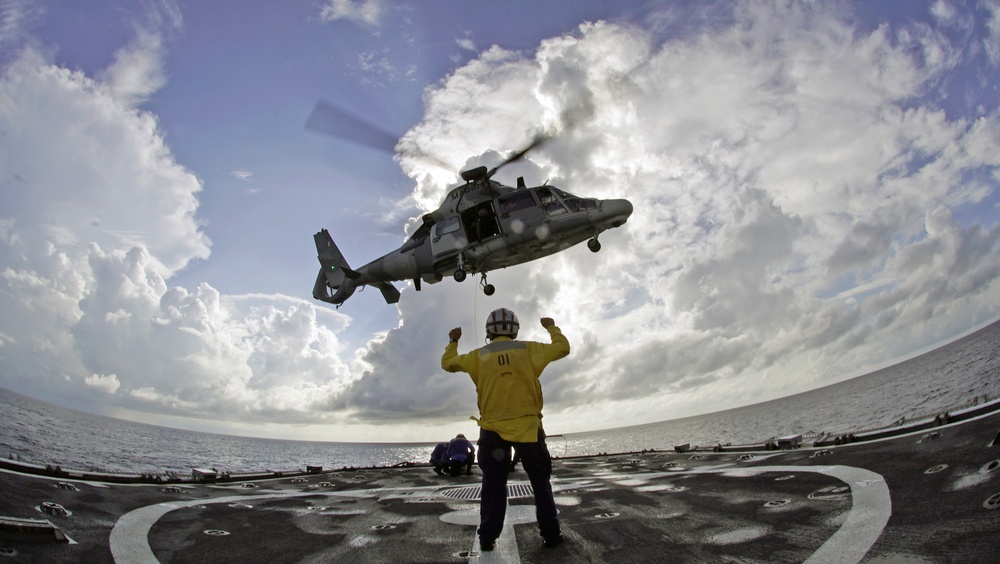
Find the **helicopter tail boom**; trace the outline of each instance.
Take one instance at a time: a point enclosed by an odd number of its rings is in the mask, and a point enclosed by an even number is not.
[[[362,272],[352,270],[334,242],[328,230],[323,229],[314,235],[319,261],[321,266],[314,285],[313,295],[315,299],[339,306],[351,296],[359,286],[373,283],[370,277],[364,278]],[[400,291],[388,282],[379,282],[371,284],[378,287],[386,302],[390,304],[397,303],[400,297]],[[330,289],[335,290],[331,295]]]

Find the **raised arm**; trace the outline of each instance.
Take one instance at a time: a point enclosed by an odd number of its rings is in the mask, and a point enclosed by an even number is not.
[[[542,326],[548,331],[551,339],[551,344],[543,344],[544,355],[543,366],[549,362],[562,358],[568,355],[570,351],[570,345],[567,339],[556,325],[553,319],[548,317],[544,317],[540,320]]]

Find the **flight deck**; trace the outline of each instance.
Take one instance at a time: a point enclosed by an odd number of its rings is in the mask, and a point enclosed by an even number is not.
[[[511,473],[506,527],[493,552],[481,552],[476,536],[481,475],[442,477],[425,465],[335,471],[222,483],[128,484],[0,472],[0,553],[9,562],[434,562],[798,562],[845,564],[853,562],[997,562],[1000,558],[1000,412],[991,412],[963,420],[846,444],[735,452],[659,450],[554,460],[553,487],[566,543],[554,548],[543,547],[535,525],[531,488],[523,469]]]

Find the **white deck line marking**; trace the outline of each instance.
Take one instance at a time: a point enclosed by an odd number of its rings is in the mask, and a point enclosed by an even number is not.
[[[489,552],[482,552],[479,542],[478,534],[474,534],[474,550],[479,551],[479,556],[469,560],[478,562],[489,563],[520,564],[520,558],[514,528],[512,523],[508,523],[511,512],[513,509],[530,507],[533,511],[534,506],[528,506],[522,505],[513,507],[508,505],[504,523],[500,536],[496,540],[494,550]]]
[[[852,507],[845,522],[806,562],[812,564],[860,562],[878,539],[885,527],[892,513],[892,505],[889,489],[883,477],[875,472],[859,468],[843,466],[834,466],[829,471],[819,472],[839,479],[851,485]]]
[[[826,475],[839,479],[849,485],[851,489],[852,506],[843,525],[804,562],[810,564],[843,564],[860,562],[878,539],[883,531],[892,513],[892,506],[890,492],[883,476],[867,469],[838,465],[829,466],[767,466],[742,468],[742,472],[812,472]],[[727,470],[713,470],[712,473],[725,473]],[[696,470],[690,473],[700,473]]]
[[[441,520],[446,523],[468,526],[475,526],[472,551],[477,552],[479,556],[471,557],[468,561],[517,564],[521,563],[516,538],[515,525],[531,523],[536,522],[535,505],[516,505],[512,506],[508,503],[503,526],[500,536],[496,539],[494,550],[486,552],[482,551],[478,535],[478,526],[480,522],[480,509],[466,509],[450,512],[441,516]]]
[[[769,472],[809,472],[827,475],[839,479],[851,487],[852,506],[843,525],[804,562],[811,564],[844,564],[860,562],[879,538],[892,514],[892,506],[890,492],[883,476],[867,469],[838,465],[823,466],[731,466],[724,468],[715,467],[673,472],[659,472],[644,474],[619,474],[601,477],[612,481],[616,476],[643,477],[648,479],[689,474],[731,474],[734,478]]]
[[[164,514],[177,509],[209,504],[243,502],[253,500],[287,497],[316,496],[317,492],[285,492],[254,495],[242,495],[200,500],[166,502],[142,507],[125,514],[118,519],[110,534],[110,548],[114,561],[119,564],[147,564],[159,562],[153,553],[148,541],[148,535],[151,528]]]

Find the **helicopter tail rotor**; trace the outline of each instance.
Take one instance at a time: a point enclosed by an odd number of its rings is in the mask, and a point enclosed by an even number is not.
[[[345,300],[353,294],[357,287],[354,281],[361,277],[361,273],[351,269],[329,233],[325,228],[314,235],[319,261],[321,266],[313,290],[313,297],[318,300],[334,304],[339,307]],[[329,293],[330,289],[334,290],[333,294]]]
[[[314,235],[319,260],[321,267],[314,284],[313,297],[318,300],[333,304],[338,307],[352,295],[358,287],[368,284],[374,285],[379,289],[387,303],[392,304],[397,303],[400,298],[400,291],[388,282],[372,282],[371,279],[363,280],[363,273],[350,268],[347,262],[333,240],[328,230],[322,229]]]

